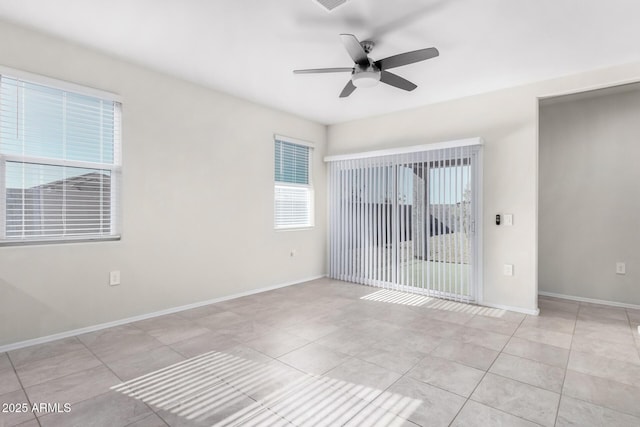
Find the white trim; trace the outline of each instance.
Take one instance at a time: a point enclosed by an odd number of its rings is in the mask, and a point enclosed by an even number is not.
[[[226,296],[161,310],[154,312],[113,321],[82,328],[67,331],[59,333],[0,346],[0,353],[49,342],[78,335],[139,321],[196,308],[215,303],[238,298],[285,287],[304,283],[313,280],[324,278],[326,274],[319,275],[282,283]]]
[[[615,88],[621,86],[632,85],[640,82],[637,77],[603,83],[593,84],[578,88],[571,89],[557,92],[540,95],[537,96],[537,100],[540,101],[548,100],[552,98],[579,94],[604,89]]]
[[[282,232],[297,231],[312,230],[316,227],[313,225],[309,225],[311,226],[298,226],[284,227],[274,228],[275,233],[276,232]]]
[[[540,150],[540,119],[539,115],[541,106],[540,99],[535,99],[535,139],[536,143],[535,156],[535,196],[534,201],[535,205],[534,220],[534,243],[535,249],[533,252],[534,263],[533,276],[534,282],[533,299],[537,305],[537,297],[539,290],[539,244],[540,238],[539,234],[540,194],[540,164],[539,160]]]
[[[122,200],[123,196],[122,189],[122,113],[122,104],[117,102],[114,106],[114,145],[113,160],[114,164],[118,166],[118,169],[112,171],[110,183],[111,187],[110,196],[111,209],[110,224],[110,228],[111,232],[120,235],[122,230]]]
[[[26,81],[40,85],[51,86],[62,90],[104,99],[117,102],[122,102],[122,96],[103,90],[90,87],[50,77],[15,69],[0,65],[0,75],[3,75],[9,78],[13,78]]]
[[[0,247],[13,246],[32,246],[58,244],[96,242],[113,241],[117,241],[121,240],[121,234],[115,234],[103,235],[95,234],[86,234],[82,235],[71,235],[57,236],[49,238],[42,236],[29,239],[28,240],[20,238],[6,238],[5,235],[1,241],[0,239]]]
[[[432,143],[413,146],[401,147],[357,153],[339,155],[325,156],[324,158],[324,162],[347,160],[361,159],[366,158],[387,156],[388,155],[405,154],[419,152],[430,151],[448,148],[466,147],[476,145],[483,145],[485,141],[480,137]]]
[[[276,140],[293,144],[304,146],[311,148],[315,148],[315,144],[311,142],[306,141],[290,137],[277,134],[274,134],[274,140]]]
[[[640,305],[610,301],[583,297],[560,294],[549,292],[539,291],[538,295],[563,299],[574,301],[605,305],[615,307],[627,308],[634,309],[640,309]]]
[[[313,189],[312,185],[308,184],[290,183],[288,183],[280,181],[274,181],[275,187],[276,188],[282,188],[284,189],[292,187],[297,188],[305,188],[311,190]]]
[[[478,305],[494,308],[501,309],[514,312],[522,313],[524,314],[538,316],[540,312],[539,308],[533,309],[527,309],[519,307],[516,307],[499,304],[488,303],[484,302],[484,303]]]
[[[67,167],[87,169],[110,170],[115,171],[119,170],[120,165],[116,163],[102,163],[52,158],[53,157],[42,157],[23,155],[6,154],[1,156],[8,162],[33,164],[38,165],[46,165]]]
[[[7,162],[22,164],[40,165],[110,171],[111,175],[111,226],[108,234],[95,233],[47,236],[21,236],[17,238],[6,238],[6,212],[0,213],[0,246],[30,244],[44,244],[54,242],[113,240],[120,240],[119,224],[121,220],[118,202],[121,197],[119,182],[119,177],[121,173],[121,122],[121,101],[120,97],[112,93],[79,85],[72,83],[5,67],[0,65],[0,79],[14,79],[20,82],[30,82],[60,91],[62,97],[63,131],[63,154],[66,154],[66,133],[68,93],[76,93],[99,98],[101,109],[103,104],[113,104],[114,112],[114,159],[109,162],[104,162],[103,155],[102,135],[100,139],[100,158],[101,162],[76,160],[61,158],[28,155],[4,154],[0,155],[0,172],[3,176],[0,180],[0,200],[4,200],[6,196],[5,168]],[[17,98],[18,102],[22,100],[25,92],[24,85],[16,84],[22,95]],[[100,120],[100,130],[103,126],[103,119],[101,115]],[[24,122],[15,125],[24,128]],[[101,196],[100,207],[103,213],[102,200]],[[67,206],[63,195],[63,205]],[[19,138],[20,142],[24,143],[23,138]],[[63,176],[68,178],[65,172]]]
[[[4,155],[0,154],[0,200],[2,200],[4,205],[7,199],[5,177],[6,175],[6,161]],[[4,240],[6,237],[6,208],[0,208],[0,240]],[[2,141],[0,139],[0,146]]]
[[[274,173],[273,223],[275,231],[290,231],[310,229],[315,228],[315,193],[313,183],[313,154],[315,145],[312,143],[276,134],[274,134],[274,148],[281,142],[302,146],[307,148],[308,157],[307,170],[307,184],[292,183],[277,181]],[[309,201],[309,223],[304,225],[292,224],[278,225],[276,193],[278,189],[287,189],[290,188],[303,188],[308,191]]]

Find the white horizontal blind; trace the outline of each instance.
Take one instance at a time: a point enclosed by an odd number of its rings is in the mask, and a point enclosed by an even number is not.
[[[477,205],[476,190],[479,145],[474,145],[356,159],[329,161],[330,224],[329,257],[329,273],[332,278],[397,290],[413,292],[449,299],[468,302],[476,301],[477,287],[475,277],[476,235],[474,231]]]
[[[3,203],[0,212],[0,243],[6,244],[39,241],[57,241],[114,238],[119,235],[120,121],[120,104],[114,100],[99,98],[54,87],[33,82],[4,74],[0,76],[0,193]]]
[[[274,172],[275,180],[275,209],[274,216],[276,229],[301,228],[313,226],[313,190],[310,179],[311,145],[302,145],[276,138],[275,143],[275,168]]]

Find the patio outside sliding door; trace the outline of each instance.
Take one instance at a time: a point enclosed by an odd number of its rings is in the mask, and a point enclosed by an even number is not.
[[[479,216],[480,160],[480,144],[379,156],[372,155],[329,162],[330,184],[330,218],[329,267],[330,277],[389,289],[420,293],[453,300],[473,302],[478,300],[480,280],[478,245],[480,238],[476,225]]]

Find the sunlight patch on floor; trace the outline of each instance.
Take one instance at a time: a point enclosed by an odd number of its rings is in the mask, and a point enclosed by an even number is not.
[[[492,317],[502,317],[506,312],[506,310],[487,307],[430,297],[422,295],[386,289],[383,289],[361,297],[360,299],[405,305],[414,306],[447,311],[475,314]]]
[[[413,306],[422,306],[433,299],[433,298],[415,294],[391,290],[380,290],[364,296],[359,299],[392,303],[397,304]]]
[[[343,424],[367,407],[376,397],[379,402],[392,402],[394,409],[392,415],[383,409],[368,412],[366,424],[371,425],[383,420],[395,420],[397,415],[406,418],[422,404],[420,400],[329,377],[306,374],[272,363],[261,363],[226,353],[212,351],[114,386],[112,389],[183,418],[218,426],[245,425],[285,425],[289,422],[298,425],[328,425]]]

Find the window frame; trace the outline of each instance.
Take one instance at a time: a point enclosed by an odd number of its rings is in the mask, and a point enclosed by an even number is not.
[[[104,163],[76,160],[60,159],[27,155],[4,154],[0,153],[0,198],[5,206],[0,209],[0,246],[17,246],[105,241],[116,241],[121,239],[122,229],[121,207],[122,203],[121,179],[122,173],[122,103],[123,99],[120,95],[66,81],[7,67],[0,65],[0,77],[4,77],[43,86],[62,91],[95,98],[114,103],[114,130],[113,163]],[[6,236],[6,200],[7,195],[6,180],[6,162],[102,170],[110,172],[110,235],[105,235],[94,234],[62,235],[48,237],[42,236],[31,238],[11,239]]]
[[[315,228],[315,194],[313,182],[313,153],[316,144],[299,139],[277,134],[274,134],[273,145],[273,152],[275,155],[275,148],[277,141],[305,147],[308,149],[308,184],[292,183],[277,181],[275,174],[275,157],[274,160],[274,173],[273,180],[274,186],[273,209],[274,215],[273,222],[274,230],[278,232],[285,231],[292,231],[309,230]],[[309,225],[290,225],[278,226],[277,222],[276,192],[278,187],[285,188],[303,188],[308,191],[309,201]]]

